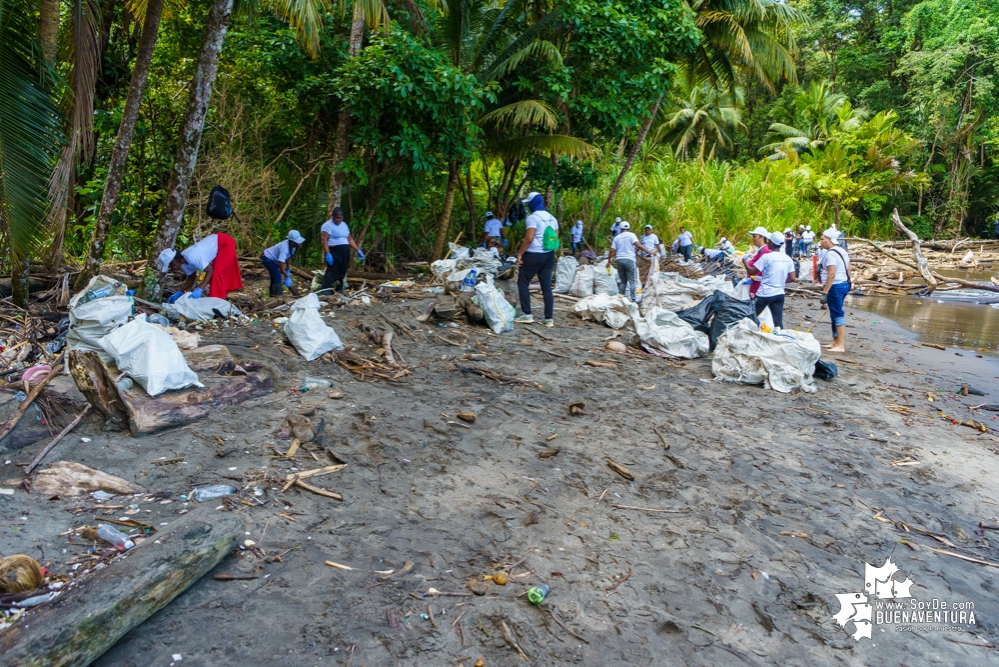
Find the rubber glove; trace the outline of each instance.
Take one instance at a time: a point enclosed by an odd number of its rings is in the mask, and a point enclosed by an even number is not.
[[[203,294],[203,289],[199,287],[194,290],[191,294],[191,298],[196,299],[200,298]]]
[[[285,286],[290,288],[292,285],[292,280],[289,275],[289,277],[286,277],[285,281],[284,282]]]
[[[333,262],[332,254],[328,252],[328,253],[325,254],[325,260],[326,264],[332,266]]]
[[[176,292],[167,299],[167,303],[172,304],[176,302],[180,297],[183,293],[178,291],[179,292]]]
[[[828,294],[826,293],[822,293],[820,297],[820,303],[823,304],[827,304],[828,300]]]
[[[359,249],[357,251],[357,259],[360,261],[364,261],[365,257],[363,250]]]

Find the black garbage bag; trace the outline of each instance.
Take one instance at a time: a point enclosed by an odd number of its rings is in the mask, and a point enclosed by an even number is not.
[[[715,294],[702,300],[698,305],[675,312],[678,317],[691,325],[696,331],[700,331],[706,334],[710,333],[710,321],[713,314],[713,306]]]
[[[729,326],[738,322],[745,318],[750,318],[758,327],[759,323],[755,313],[755,304],[753,300],[745,301],[737,299],[717,290],[711,300],[712,319],[708,333],[710,342],[710,350],[714,351],[718,339]]]
[[[838,373],[836,365],[830,362],[825,362],[820,359],[816,361],[813,373],[813,377],[822,380],[829,381],[836,377]]]

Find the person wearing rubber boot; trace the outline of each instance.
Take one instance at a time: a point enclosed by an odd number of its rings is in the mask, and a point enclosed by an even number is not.
[[[288,234],[286,239],[264,250],[260,259],[270,275],[270,297],[278,297],[282,295],[284,287],[292,288],[292,281],[290,269],[290,261],[294,253],[305,242],[305,238],[296,230],[291,230]]]

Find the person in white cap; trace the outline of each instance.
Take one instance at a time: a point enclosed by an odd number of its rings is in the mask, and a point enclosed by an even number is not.
[[[610,229],[612,238],[616,237],[620,232],[620,225],[622,221],[621,217],[616,217],[614,223]]]
[[[490,240],[491,238],[495,238],[499,241],[501,241],[502,231],[502,222],[495,217],[491,211],[485,213],[484,233],[483,242],[486,248],[491,247]]]
[[[783,235],[783,249],[789,258],[793,258],[793,256],[795,245],[795,236],[791,228],[786,228]]]
[[[534,277],[538,277],[544,301],[544,326],[553,327],[554,296],[552,289],[552,277],[556,261],[555,252],[560,246],[558,220],[545,210],[544,196],[536,192],[531,192],[522,202],[526,204],[530,212],[525,221],[526,233],[517,255],[517,264],[519,268],[518,289],[522,315],[515,318],[514,322],[526,324],[534,322],[531,305],[529,286]]]
[[[189,293],[191,298],[199,298],[207,291],[209,296],[226,299],[228,293],[242,288],[242,280],[235,241],[229,234],[217,233],[208,236],[179,253],[173,248],[164,249],[157,258],[158,267],[164,273],[169,271],[182,272],[186,277],[178,289],[167,301],[172,304],[179,299],[182,294]],[[199,270],[204,272],[204,277],[198,286],[194,287]]]
[[[640,240],[642,245],[652,250],[652,254],[658,253],[660,256],[665,257],[665,248],[658,236],[653,232],[653,228],[651,224],[646,224],[644,228],[644,232]]]
[[[730,255],[734,253],[735,249],[733,244],[726,237],[722,237],[717,247],[724,252]]]
[[[683,254],[685,261],[689,262],[691,259],[693,248],[693,238],[691,233],[682,226],[681,225],[678,237],[678,243],[680,252]]]
[[[806,259],[810,259],[815,235],[810,225],[807,225],[801,235],[803,246],[803,254]]]
[[[260,259],[270,276],[270,297],[282,296],[284,287],[292,288],[292,280],[290,270],[290,260],[294,253],[305,242],[305,238],[296,230],[291,230],[287,235],[286,239],[264,250]]]
[[[583,220],[577,220],[571,228],[570,231],[570,237],[572,245],[572,250],[574,254],[579,250],[580,250],[583,244]]]
[[[785,243],[785,234],[774,231],[767,241],[770,252],[763,255],[756,259],[753,266],[748,269],[751,274],[760,276],[760,283],[755,299],[755,312],[758,317],[764,310],[769,307],[776,328],[783,328],[783,309],[785,298],[785,283],[796,281],[795,269],[793,261],[786,253],[780,252],[781,245]]]
[[[321,289],[330,289],[335,288],[338,293],[344,294],[347,271],[349,266],[351,249],[356,251],[358,260],[363,261],[365,257],[363,252],[353,238],[348,225],[344,221],[344,215],[341,207],[334,207],[330,218],[321,226],[320,239],[325,261],[327,266],[322,281]]]
[[[636,249],[650,255],[654,251],[640,242],[637,236],[630,231],[630,223],[626,221],[621,221],[619,234],[615,237],[609,250],[608,262],[615,261],[619,279],[621,283],[623,294],[633,302],[637,301],[637,282]],[[629,297],[629,288],[631,293]]]
[[[757,249],[751,258],[748,253],[743,258],[743,263],[751,280],[750,289],[750,298],[755,297],[760,287],[760,278],[759,274],[753,274],[752,269],[756,261],[764,255],[770,252],[768,241],[771,234],[764,228],[759,226],[750,232],[752,244]]]
[[[827,305],[830,312],[833,341],[826,349],[833,352],[845,352],[845,319],[844,300],[850,289],[850,260],[847,252],[837,246],[841,234],[836,229],[831,228],[823,231],[819,244],[824,251],[820,263],[820,278],[823,284],[821,302]]]

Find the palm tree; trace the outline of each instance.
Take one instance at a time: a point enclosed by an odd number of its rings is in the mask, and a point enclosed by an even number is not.
[[[742,94],[738,89],[731,94],[720,91],[708,79],[691,82],[688,77],[682,77],[680,87],[674,89],[667,112],[669,116],[658,126],[655,136],[656,143],[667,143],[686,160],[691,148],[696,148],[699,161],[703,162],[707,143],[714,142],[709,153],[713,156],[717,146],[731,145],[730,131],[743,127],[738,107],[742,100]]]
[[[697,15],[696,22],[701,31],[701,39],[697,48],[689,56],[686,68],[696,79],[709,79],[721,87],[731,89],[735,83],[735,73],[739,68],[750,72],[771,89],[778,80],[797,81],[794,57],[798,51],[792,30],[809,24],[806,15],[778,0],[701,0],[690,5]],[[642,126],[624,164],[601,209],[600,216],[604,215],[610,207],[652,126],[661,104],[661,98],[650,108],[649,118]]]
[[[21,306],[27,306],[26,266],[31,253],[37,248],[48,207],[47,190],[52,165],[59,153],[61,120],[52,98],[42,85],[37,64],[32,62],[32,43],[38,34],[37,24],[32,24],[33,8],[28,0],[0,0],[0,245],[6,249],[8,266],[11,270],[14,302]]]
[[[771,153],[771,160],[786,157],[792,152],[799,154],[821,148],[827,143],[836,131],[857,129],[867,117],[867,110],[854,108],[845,95],[833,92],[830,82],[812,82],[807,91],[803,91],[794,96],[794,110],[780,110],[777,122],[771,124],[769,129],[768,144],[761,148],[761,153]]]

